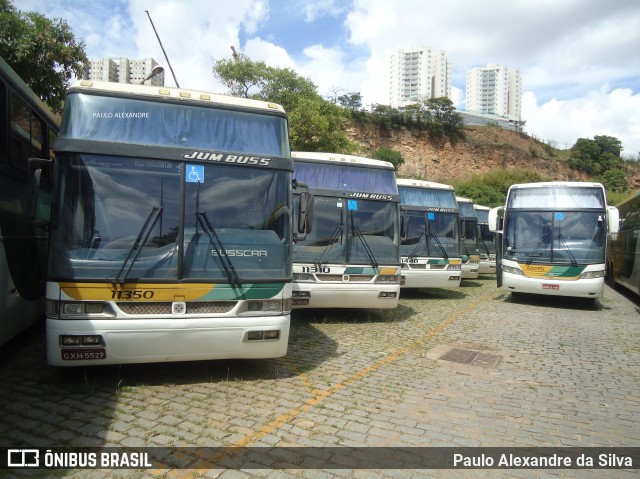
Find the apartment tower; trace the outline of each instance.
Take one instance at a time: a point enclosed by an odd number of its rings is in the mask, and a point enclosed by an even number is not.
[[[516,122],[520,122],[521,114],[522,82],[520,73],[518,68],[512,68],[502,65],[490,64],[484,67],[477,67],[467,71],[466,94],[466,110],[471,113],[476,113],[499,116]]]
[[[452,80],[452,67],[447,59],[444,51],[435,51],[425,48],[415,48],[417,49],[400,50],[394,53],[391,58],[390,79],[390,106],[394,108],[401,108],[418,102],[422,100],[444,97],[451,98]]]
[[[164,72],[159,73],[144,81],[158,64],[154,59],[150,58],[139,60],[133,60],[122,57],[120,58],[107,58],[95,60],[90,60],[86,66],[83,79],[91,79],[101,81],[135,84],[139,84],[143,83],[147,85],[164,86]]]

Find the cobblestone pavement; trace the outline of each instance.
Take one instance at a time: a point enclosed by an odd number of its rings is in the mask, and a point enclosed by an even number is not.
[[[594,303],[556,298],[516,298],[496,287],[492,276],[463,282],[463,287],[453,290],[403,291],[398,309],[382,311],[297,311],[293,313],[289,353],[282,359],[255,361],[217,361],[56,369],[46,364],[43,326],[35,328],[0,350],[1,411],[0,445],[8,447],[103,446],[182,446],[215,447],[227,446],[396,447],[474,446],[491,447],[640,446],[640,303],[607,287],[604,298]],[[348,469],[295,469],[97,470],[33,471],[28,477],[167,477],[277,478],[400,477],[637,477],[639,470],[529,469],[488,470]],[[25,473],[13,470],[8,477],[25,477]]]

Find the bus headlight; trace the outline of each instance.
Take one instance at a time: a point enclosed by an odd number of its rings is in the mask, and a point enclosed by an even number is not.
[[[504,265],[502,265],[502,268],[503,272],[512,274],[517,275],[523,275],[523,271],[518,268],[513,267]]]
[[[47,303],[47,314],[50,316],[65,316],[70,318],[91,315],[108,316],[112,317],[116,315],[111,309],[107,303],[93,301],[93,302],[58,302],[50,300]]]
[[[291,309],[286,302],[282,300],[250,300],[245,303],[245,314],[260,313],[282,313],[286,308]]]
[[[580,279],[593,279],[600,278],[604,277],[606,271],[602,270],[598,270],[600,271],[593,271],[585,272],[581,274]]]
[[[398,284],[399,280],[399,276],[397,275],[380,275],[376,278],[375,282],[378,283],[387,283]]]
[[[293,273],[293,281],[296,282],[315,282],[313,275],[312,275],[308,273]]]

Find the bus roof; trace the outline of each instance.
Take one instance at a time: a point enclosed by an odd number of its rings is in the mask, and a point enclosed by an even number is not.
[[[139,85],[89,80],[80,80],[73,83],[70,87],[68,91],[95,91],[145,97],[160,99],[172,99],[178,101],[191,101],[202,103],[221,104],[236,107],[268,110],[269,111],[278,111],[285,114],[284,108],[280,105],[276,103],[262,101],[206,92],[197,90],[159,86]]]
[[[419,180],[407,178],[398,178],[396,181],[398,186],[404,186],[424,188],[454,190],[453,186],[445,184],[428,181],[423,180]]]
[[[481,205],[474,204],[474,209],[479,210],[485,211],[489,211],[491,208]]]
[[[473,201],[471,199],[463,197],[456,196],[456,200],[459,202],[468,203],[472,203],[473,205]]]
[[[338,163],[365,166],[370,166],[380,168],[396,170],[392,163],[385,161],[378,160],[362,157],[337,153],[315,152],[300,152],[296,151],[291,153],[291,157],[295,160],[304,160],[334,163]]]
[[[23,100],[33,106],[37,107],[46,118],[49,123],[58,127],[62,119],[50,109],[32,90],[24,81],[2,57],[0,57],[0,69],[2,72],[2,76],[11,84],[15,91],[19,93]]]
[[[568,187],[596,187],[603,188],[603,185],[601,183],[591,182],[582,182],[560,181],[551,181],[547,182],[537,182],[531,183],[515,184],[511,185],[510,189],[529,188],[534,188],[557,187],[561,186]]]

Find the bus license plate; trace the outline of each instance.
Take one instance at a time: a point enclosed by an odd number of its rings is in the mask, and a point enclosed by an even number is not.
[[[542,289],[555,290],[559,290],[560,288],[560,286],[555,284],[543,284],[542,287]]]
[[[292,299],[292,305],[308,305],[309,303],[309,299]]]
[[[106,350],[102,348],[97,349],[61,349],[62,360],[99,360],[106,359]]]

